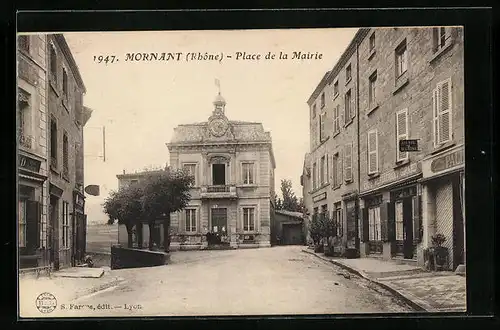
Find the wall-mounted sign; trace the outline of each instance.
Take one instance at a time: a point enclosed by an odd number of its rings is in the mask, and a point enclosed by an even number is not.
[[[410,164],[401,168],[397,170],[389,170],[383,173],[377,178],[371,180],[367,180],[363,185],[363,190],[368,190],[373,189],[386,184],[402,179],[409,177],[418,173],[421,171],[421,167],[420,163],[410,163]]]
[[[313,202],[317,202],[327,198],[327,196],[326,192],[324,192],[320,194],[315,196],[312,198]]]
[[[431,171],[434,173],[443,171],[463,164],[464,162],[464,150],[460,149],[453,152],[443,156],[439,157],[431,161]]]
[[[34,172],[39,172],[41,164],[41,161],[36,160],[25,156],[24,155],[20,155],[19,158],[19,166],[24,169]]]
[[[399,143],[399,148],[400,152],[412,152],[419,151],[418,148],[418,140],[414,139],[410,139],[406,140],[400,140]]]

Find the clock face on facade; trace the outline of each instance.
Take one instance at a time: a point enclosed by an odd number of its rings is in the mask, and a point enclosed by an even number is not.
[[[223,136],[225,133],[228,127],[228,125],[227,121],[221,118],[211,120],[209,128],[211,133],[212,134],[217,137]]]

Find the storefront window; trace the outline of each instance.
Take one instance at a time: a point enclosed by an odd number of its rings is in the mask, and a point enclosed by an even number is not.
[[[395,203],[395,215],[396,235],[396,240],[404,240],[403,216],[403,202],[399,201]]]

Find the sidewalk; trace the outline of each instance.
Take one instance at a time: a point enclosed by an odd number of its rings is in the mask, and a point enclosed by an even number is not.
[[[78,299],[115,286],[124,282],[123,278],[111,274],[108,268],[96,268],[73,267],[52,273],[50,276],[42,276],[38,278],[31,275],[24,275],[19,277],[19,309],[21,317],[37,317],[44,316],[37,309],[35,304],[37,297],[41,294],[46,292],[52,294],[57,300],[58,305],[70,303],[74,302]]]
[[[432,312],[466,312],[466,281],[465,277],[457,275],[452,272],[428,272],[418,267],[407,265],[399,264],[395,262],[369,258],[347,259],[331,257],[327,257],[322,254],[315,253],[311,250],[303,249],[302,251],[314,255],[323,260],[328,261],[346,270],[372,282],[376,283],[404,300],[418,310]]]

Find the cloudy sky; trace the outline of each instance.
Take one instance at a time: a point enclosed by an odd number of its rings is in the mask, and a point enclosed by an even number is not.
[[[84,103],[94,111],[85,129],[85,183],[101,185],[101,197],[88,196],[86,204],[89,222],[106,222],[101,205],[108,192],[117,188],[117,174],[142,169],[147,166],[164,166],[169,160],[168,150],[165,144],[170,140],[175,126],[188,123],[206,121],[213,110],[212,102],[218,91],[214,83],[216,77],[220,80],[222,94],[227,101],[226,116],[231,120],[262,122],[265,129],[271,132],[276,162],[276,188],[282,179],[291,179],[296,195],[301,196],[300,177],[304,155],[309,149],[309,124],[307,100],[327,70],[332,68],[358,29],[302,29],[296,30],[196,31],[142,32],[69,33],[65,35],[87,88]],[[182,52],[182,61],[125,61],[127,53]],[[225,58],[221,61],[184,61],[187,52],[233,55],[232,59]],[[322,59],[299,60],[292,58],[291,54],[298,51],[322,54]],[[236,52],[261,55],[261,60],[235,60]],[[114,55],[118,62],[98,63],[101,56]],[[102,130],[105,125],[106,139],[105,163],[103,157]],[[269,52],[277,54],[275,60],[262,59]],[[278,60],[280,52],[290,54],[287,60]]]

